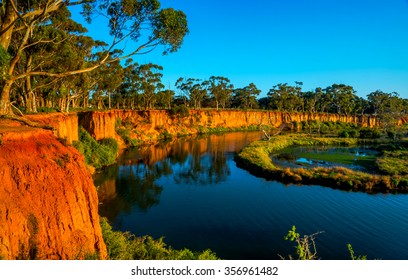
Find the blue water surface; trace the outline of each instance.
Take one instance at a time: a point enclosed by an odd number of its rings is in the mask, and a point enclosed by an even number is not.
[[[372,194],[349,192],[318,186],[285,185],[275,181],[268,181],[256,177],[237,167],[233,159],[236,152],[250,142],[262,136],[257,132],[247,132],[178,140],[168,143],[126,151],[117,164],[95,178],[95,183],[99,188],[100,214],[107,217],[116,230],[129,231],[138,235],[150,235],[156,238],[163,236],[166,243],[176,249],[187,248],[196,251],[209,248],[225,259],[279,259],[295,253],[293,243],[283,239],[293,224],[301,234],[321,233],[316,236],[318,255],[320,259],[350,259],[346,244],[351,243],[357,255],[366,255],[370,259],[408,259],[408,195]]]

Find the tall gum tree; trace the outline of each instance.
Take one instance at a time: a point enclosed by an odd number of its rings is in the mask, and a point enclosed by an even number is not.
[[[10,92],[14,84],[18,80],[32,76],[62,78],[83,73],[89,72],[107,63],[128,58],[138,54],[144,54],[150,52],[160,45],[164,46],[164,54],[177,51],[181,46],[184,38],[188,32],[186,15],[182,11],[178,11],[171,8],[161,9],[159,1],[155,0],[0,0],[0,115],[11,113],[10,106]],[[35,42],[29,42],[38,26],[51,24],[50,17],[59,9],[82,4],[84,18],[91,24],[94,15],[99,14],[107,18],[111,42],[101,51],[102,55],[91,63],[85,63],[83,67],[72,69],[61,69],[57,71],[27,68],[24,73],[15,73],[25,50],[34,44],[44,46],[49,42],[40,39]],[[122,47],[129,40],[134,41],[136,44],[134,48],[126,52],[116,52],[117,55],[113,55],[115,49]],[[55,29],[60,28],[56,24]],[[75,33],[70,36],[77,36]]]

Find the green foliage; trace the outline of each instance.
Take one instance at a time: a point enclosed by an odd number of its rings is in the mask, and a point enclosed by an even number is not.
[[[154,35],[161,44],[165,46],[168,46],[164,53],[173,52],[177,51],[181,46],[184,38],[189,32],[187,25],[187,21],[186,16],[182,11],[178,11],[171,8],[160,11],[155,19],[152,24],[154,28],[153,33]]]
[[[338,136],[344,138],[356,138],[360,135],[359,134],[358,130],[354,129],[350,129],[352,130],[342,130],[339,134]]]
[[[401,131],[396,127],[392,128],[388,130],[387,129],[387,134],[388,138],[389,138],[395,141],[400,140],[402,139],[402,135],[403,136]]]
[[[65,155],[61,155],[55,158],[54,160],[60,167],[65,169],[66,165],[69,161],[70,159],[69,154],[63,154]]]
[[[201,252],[193,252],[187,249],[177,250],[172,248],[164,243],[163,238],[155,239],[149,236],[137,237],[128,232],[114,231],[106,218],[102,217],[100,219],[101,228],[104,240],[107,247],[109,259],[114,260],[215,260],[219,258],[210,250],[206,250]]]
[[[356,256],[354,253],[354,251],[351,244],[347,244],[347,247],[350,254],[351,259],[354,260],[367,260],[367,256],[366,255],[362,256],[363,255]]]
[[[73,146],[84,155],[86,164],[94,166],[97,170],[105,166],[113,164],[115,162],[119,148],[117,141],[114,139],[104,139],[99,142],[92,138],[87,131],[86,132],[81,126],[79,129],[79,141],[74,142]]]
[[[173,136],[166,130],[164,130],[158,137],[159,140],[171,140]]]
[[[296,255],[296,259],[301,260],[314,260],[318,258],[317,253],[317,249],[315,240],[316,236],[323,232],[318,232],[310,235],[306,235],[302,236],[296,231],[296,227],[293,225],[291,229],[288,232],[284,239],[295,243]],[[367,256],[361,255],[356,256],[353,249],[351,244],[347,244],[347,248],[350,254],[351,260],[367,260]],[[294,258],[289,254],[289,259],[293,260]]]
[[[408,177],[405,175],[392,175],[392,178],[388,175],[374,175],[362,172],[352,170],[342,167],[332,167],[328,168],[322,167],[318,167],[307,169],[304,168],[284,169],[274,165],[270,155],[292,145],[354,145],[358,143],[357,139],[353,138],[315,138],[298,135],[288,135],[284,136],[273,137],[268,141],[256,141],[251,143],[242,150],[236,157],[236,162],[251,172],[259,176],[269,179],[279,180],[288,183],[318,184],[336,188],[340,188],[348,190],[357,190],[370,192],[387,191],[408,191]],[[408,170],[405,159],[394,158],[390,157],[389,164],[390,165],[398,166],[398,171],[391,172],[391,170],[387,170],[388,174],[398,174],[402,174],[403,170]],[[394,162],[399,163],[395,165]]]
[[[370,128],[366,127],[368,128],[361,128],[359,132],[359,138],[366,139],[377,139],[381,137],[381,133],[378,129],[374,128]]]
[[[291,229],[289,230],[287,235],[283,239],[288,240],[296,243],[295,247],[297,256],[297,259],[302,260],[313,260],[317,259],[317,251],[316,247],[315,238],[318,233],[317,233],[310,235],[304,235],[302,238],[298,232],[296,232],[296,227],[293,225]],[[293,259],[292,256],[289,256],[290,259]]]
[[[297,122],[293,122],[294,128],[295,131],[299,131],[305,133],[314,134],[318,134],[337,135],[344,138],[353,138],[358,137],[358,128],[357,124],[353,123],[347,123],[339,121],[333,122],[322,122],[318,120],[310,120],[308,121],[303,121],[299,123]]]
[[[6,76],[5,74],[8,68],[8,67],[11,57],[7,51],[8,50],[4,49],[0,44],[0,82]]]
[[[126,145],[126,146],[131,147],[135,147],[141,144],[141,141],[136,139],[131,138],[130,135],[130,130],[125,128],[117,128],[116,131],[119,135],[124,141]]]
[[[170,115],[173,116],[177,116],[181,118],[185,118],[189,116],[189,110],[186,105],[182,104],[181,105],[175,106],[171,109],[169,111]]]
[[[38,109],[37,107],[37,112],[40,113],[53,113],[58,112],[58,108],[50,107],[52,108],[46,107],[39,107]]]
[[[385,151],[382,156],[376,160],[376,163],[378,167],[383,173],[391,175],[407,175],[408,173],[408,151],[406,150],[399,150],[395,151]]]

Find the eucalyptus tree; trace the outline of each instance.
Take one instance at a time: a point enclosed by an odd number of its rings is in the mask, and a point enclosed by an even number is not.
[[[193,108],[197,109],[201,108],[201,105],[203,101],[207,96],[208,93],[209,81],[206,80],[202,81],[201,79],[193,78],[179,78],[175,85],[178,89],[180,93],[180,97],[185,100],[185,106],[187,103],[187,98]]]
[[[319,112],[324,113],[333,113],[334,99],[333,93],[329,90],[327,90],[328,88],[323,89],[319,87],[315,89],[316,94],[318,91],[320,96],[321,94],[321,98],[318,103]]]
[[[283,111],[294,112],[301,108],[301,100],[298,93],[298,87],[291,86],[286,83],[279,83],[269,90],[268,95],[270,102],[271,107],[279,111]]]
[[[185,106],[186,104],[187,106],[188,97],[190,93],[191,85],[190,81],[188,80],[191,78],[185,78],[181,77],[176,81],[175,86],[178,90],[178,94],[177,98],[182,100]]]
[[[295,83],[294,90],[297,97],[297,106],[298,106],[295,110],[303,112],[305,111],[305,98],[304,93],[302,90],[303,82],[295,81]]]
[[[369,113],[370,108],[370,104],[368,100],[361,97],[356,96],[355,98],[354,105],[355,103],[354,113],[359,115],[363,115],[367,113]]]
[[[60,71],[66,68],[78,68],[84,66],[84,61],[90,54],[90,49],[96,44],[91,38],[82,35],[86,30],[79,24],[70,19],[70,13],[67,8],[62,8],[57,10],[49,16],[47,23],[34,26],[31,33],[27,37],[27,45],[23,48],[18,50],[18,41],[19,37],[15,36],[10,42],[8,49],[9,54],[15,54],[12,61],[8,64],[8,69],[14,68],[13,76],[20,76],[22,79],[16,79],[15,84],[15,88],[23,84],[22,90],[18,93],[20,94],[27,112],[36,112],[37,108],[37,93],[41,92],[41,88],[49,86],[53,82],[55,82],[62,78],[43,77],[39,78],[38,76],[26,75],[24,74],[36,71],[41,71],[45,72],[52,71]],[[8,74],[3,77],[3,83],[9,77]],[[15,59],[18,52],[18,60]],[[71,36],[74,32],[76,36]],[[15,98],[21,99],[16,96]]]
[[[122,108],[128,108],[135,109],[135,106],[140,105],[141,103],[139,95],[139,88],[138,81],[139,77],[137,69],[140,65],[131,59],[127,59],[124,69],[124,78],[120,87],[119,88],[120,97],[117,98],[122,102]]]
[[[258,106],[257,97],[261,92],[262,91],[258,89],[254,83],[250,83],[249,85],[244,87],[245,88],[239,88],[234,90],[234,98],[233,96],[234,101],[234,105],[237,107],[245,109],[250,109],[257,108]]]
[[[190,90],[190,101],[195,109],[200,109],[203,101],[207,96],[208,92],[207,89],[209,85],[208,81],[199,82],[202,80],[198,79],[195,79],[195,82],[192,83],[192,86]]]
[[[166,89],[166,90],[159,91],[157,94],[157,100],[158,106],[159,106],[166,109],[171,109],[171,105],[174,99],[175,92],[174,91],[170,89]]]
[[[138,88],[139,93],[140,91],[142,102],[142,106],[146,109],[152,109],[157,100],[157,93],[164,89],[164,85],[162,84],[161,79],[163,75],[160,71],[162,71],[164,67],[154,64],[151,63],[147,64],[141,65],[136,69],[136,73],[138,78],[137,82]]]
[[[343,84],[333,84],[333,85],[326,88],[326,92],[332,96],[333,98],[333,104],[336,110],[335,112],[339,114],[344,114],[349,115],[354,111],[355,103],[356,98],[355,91],[352,86],[347,85]]]
[[[114,60],[108,62],[92,72],[92,79],[94,79],[94,86],[91,91],[92,91],[92,98],[96,105],[98,109],[112,108],[112,93],[117,92],[123,81],[124,77],[124,70],[118,60]],[[107,108],[104,101],[107,97]]]
[[[177,11],[171,8],[161,9],[159,0],[147,0],[143,1],[129,0],[26,0],[1,0],[0,5],[0,70],[2,74],[0,78],[0,114],[6,114],[10,112],[10,93],[14,84],[19,80],[34,76],[61,78],[92,71],[107,63],[128,58],[137,54],[143,54],[152,51],[159,45],[164,46],[163,54],[177,51],[180,47],[185,36],[188,32],[186,16],[182,11]],[[63,9],[80,4],[84,7],[83,14],[89,23],[96,14],[101,15],[106,18],[111,38],[111,42],[100,50],[102,54],[97,60],[88,61],[79,67],[75,66],[71,68],[62,63],[60,69],[31,69],[25,66],[25,71],[19,73],[21,61],[27,48],[36,45],[44,48],[49,45],[56,43],[40,36],[35,37],[38,33],[39,27],[48,26],[60,31],[60,25],[52,23],[51,17]],[[113,50],[124,47],[129,39],[136,43],[134,48],[120,54],[112,55]],[[73,38],[77,36],[76,32],[68,31],[69,36]],[[58,52],[53,55],[58,56]]]
[[[368,99],[373,105],[375,114],[379,117],[382,128],[387,132],[395,130],[397,126],[399,121],[407,112],[406,104],[406,100],[400,98],[398,93],[394,92],[390,93],[385,93],[381,91],[376,91],[369,94]]]
[[[317,88],[313,91],[308,91],[303,93],[304,105],[304,111],[310,113],[314,113],[318,112],[319,108],[319,103],[321,100],[323,96],[323,92],[321,88]]]
[[[380,90],[377,90],[367,95],[367,98],[371,105],[372,110],[375,116],[383,113],[384,112],[391,95],[390,93],[386,93]]]
[[[209,84],[208,89],[215,102],[217,111],[219,109],[219,105],[221,105],[224,110],[225,108],[227,103],[230,99],[231,98],[234,87],[230,82],[229,78],[218,76],[212,76],[209,80]]]

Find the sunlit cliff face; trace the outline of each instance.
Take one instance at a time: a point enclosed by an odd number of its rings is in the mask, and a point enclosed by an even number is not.
[[[127,110],[115,110],[107,112],[90,112],[82,113],[79,117],[79,124],[82,126],[97,140],[107,138],[118,138],[116,131],[116,127],[120,122],[120,125],[129,129],[131,138],[147,142],[157,140],[164,132],[174,136],[181,134],[196,134],[207,128],[229,128],[233,129],[264,125],[274,127],[278,127],[285,123],[289,123],[315,120],[333,122],[339,121],[358,124],[364,127],[372,127],[378,125],[378,121],[375,117],[363,116],[351,116],[332,114],[285,113],[283,112],[261,111],[238,111],[230,110],[226,111],[208,110],[190,110],[188,117],[173,116],[166,110],[135,111]]]
[[[7,259],[80,259],[96,253],[102,258],[106,258],[106,248],[103,240],[99,223],[97,194],[91,176],[87,170],[82,156],[74,148],[64,145],[48,130],[30,128],[16,124],[10,128],[10,123],[5,125],[10,129],[5,129],[4,123],[0,123],[0,134],[1,138],[0,155],[0,257]]]

